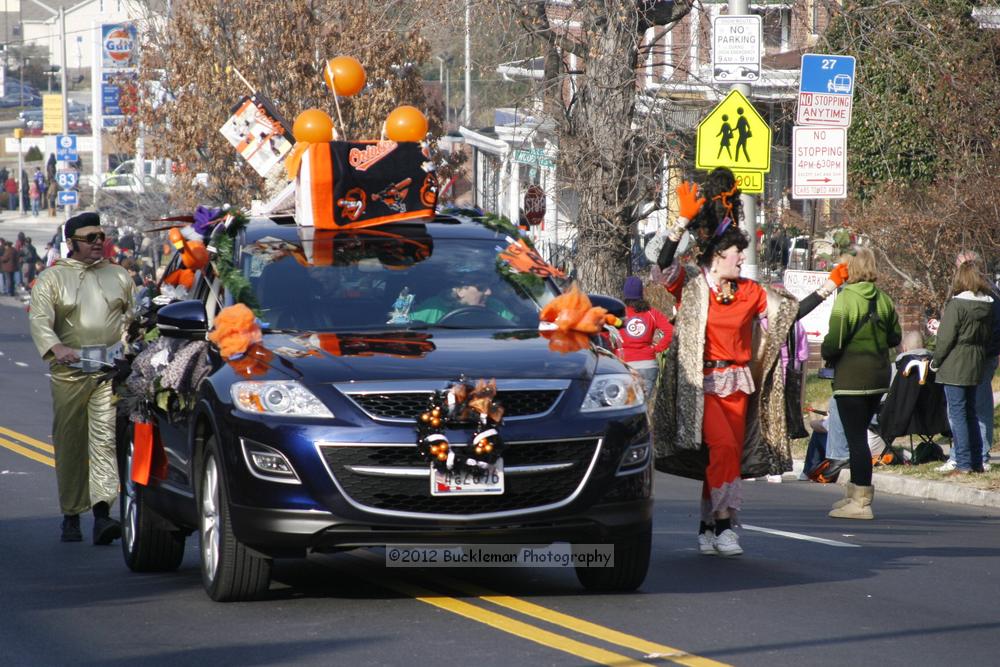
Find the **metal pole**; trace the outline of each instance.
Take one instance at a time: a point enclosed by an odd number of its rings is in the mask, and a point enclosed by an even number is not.
[[[745,228],[749,238],[748,246],[745,252],[746,258],[742,273],[746,277],[754,280],[758,280],[758,253],[756,233],[757,229],[757,201],[754,195],[742,194],[741,199],[744,216]],[[730,0],[729,5],[728,15],[750,15],[748,0]],[[738,90],[752,102],[751,89],[750,84],[734,84],[731,89]]]
[[[445,92],[446,114],[446,133],[450,125],[451,120],[450,113],[450,66],[445,68]]]
[[[471,113],[471,35],[470,30],[471,0],[465,0],[465,93],[464,116],[464,124],[468,127],[470,123]]]
[[[65,13],[65,8],[60,5],[59,10],[60,36],[61,41],[60,54],[61,67],[60,80],[60,87],[62,98],[62,135],[69,135],[68,122],[68,105],[67,72],[68,63],[67,56],[67,43]],[[72,205],[64,205],[64,219],[68,220],[71,215]],[[67,162],[64,167],[69,168],[69,164]]]
[[[18,179],[17,177],[18,189],[17,195],[20,204],[19,208],[22,214],[25,213],[22,193],[23,187],[23,176],[24,171],[23,156],[23,147],[22,138],[18,137]]]

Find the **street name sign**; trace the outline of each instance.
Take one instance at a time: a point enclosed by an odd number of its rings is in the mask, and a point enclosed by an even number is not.
[[[64,161],[74,162],[78,159],[77,146],[77,135],[58,135],[56,143],[57,149],[57,160]]]
[[[760,79],[761,69],[762,35],[761,15],[726,16],[728,15],[714,17],[712,44],[713,82],[754,82]]]
[[[74,190],[60,190],[58,193],[58,204],[62,206],[74,206],[78,205],[78,192]]]
[[[797,125],[813,125],[846,127],[850,125],[853,100],[856,61],[854,57],[822,54],[803,54],[801,64],[801,73],[797,117]]]
[[[696,169],[709,170],[719,167],[726,167],[736,171],[747,171],[766,172],[770,171],[771,128],[743,94],[733,89],[699,124],[697,132],[696,153]]]
[[[792,199],[847,198],[847,129],[839,127],[809,127],[795,126],[793,130],[792,159],[793,168],[792,189]]]

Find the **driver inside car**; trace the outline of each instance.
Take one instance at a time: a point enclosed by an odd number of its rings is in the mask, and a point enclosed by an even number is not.
[[[448,290],[417,304],[414,311],[410,313],[410,319],[428,324],[436,324],[451,313],[460,310],[466,311],[471,308],[485,308],[509,321],[513,321],[514,315],[503,304],[492,298],[492,289],[484,282],[462,281],[464,282]]]

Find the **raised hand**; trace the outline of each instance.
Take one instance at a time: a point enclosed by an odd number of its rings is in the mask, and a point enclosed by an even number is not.
[[[693,183],[689,181],[682,181],[676,189],[680,207],[680,216],[687,219],[689,221],[697,215],[706,201],[704,197],[698,197],[697,186]]]

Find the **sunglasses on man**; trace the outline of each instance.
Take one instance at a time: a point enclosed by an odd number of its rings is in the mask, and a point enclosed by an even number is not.
[[[92,232],[94,233],[89,233],[83,236],[71,236],[70,238],[77,241],[89,243],[89,244],[102,243],[106,240],[106,236],[104,232]]]

